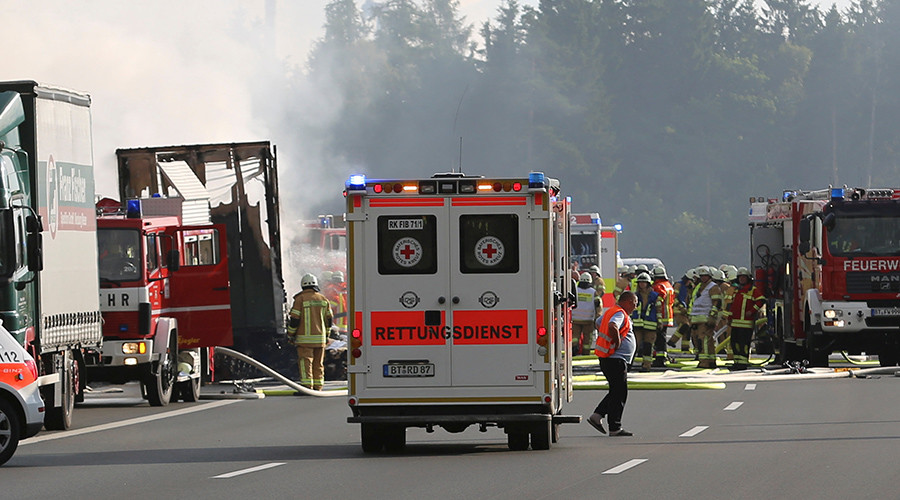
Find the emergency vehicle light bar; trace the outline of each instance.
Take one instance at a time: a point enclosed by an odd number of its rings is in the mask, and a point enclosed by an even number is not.
[[[129,199],[126,203],[126,218],[141,218],[142,213],[141,208],[141,203],[139,199]]]
[[[831,191],[831,198],[832,200],[839,199],[843,199],[844,197],[844,189],[842,188],[832,188]]]

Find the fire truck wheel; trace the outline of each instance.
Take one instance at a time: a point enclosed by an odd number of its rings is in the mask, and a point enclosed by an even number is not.
[[[177,383],[176,389],[178,393],[178,397],[185,402],[196,402],[199,400],[201,379],[199,377],[185,381]]]
[[[157,363],[156,369],[151,371],[145,384],[147,391],[148,400],[151,406],[164,406],[168,405],[172,397],[177,374],[177,361],[176,356],[177,348],[177,336],[172,334],[169,348]]]
[[[530,433],[531,441],[531,448],[534,450],[548,450],[550,447],[552,439],[552,422],[549,420],[546,422],[535,423]]]
[[[529,434],[526,430],[516,427],[507,428],[508,444],[509,449],[513,451],[520,451],[527,450],[529,442]]]
[[[401,451],[405,448],[406,442],[406,430],[404,426],[386,426],[382,428],[382,437],[384,444],[385,451],[389,453],[396,453]]]
[[[0,465],[6,463],[16,451],[21,433],[21,423],[18,414],[12,404],[6,399],[0,398]]]
[[[362,448],[365,453],[376,453],[380,452],[384,444],[382,437],[381,430],[376,424],[366,423],[361,423],[361,440]]]

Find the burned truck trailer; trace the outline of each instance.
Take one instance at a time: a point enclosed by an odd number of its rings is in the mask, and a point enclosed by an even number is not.
[[[227,233],[234,348],[280,371],[296,368],[290,358],[291,349],[283,349],[285,293],[283,279],[276,149],[267,141],[253,142],[116,149],[121,200],[178,194],[185,198],[185,212],[193,205],[199,210],[208,203],[212,223],[225,225]],[[191,182],[195,176],[205,188],[205,195],[179,186]]]

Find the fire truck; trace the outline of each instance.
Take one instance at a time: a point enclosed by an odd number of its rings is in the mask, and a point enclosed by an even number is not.
[[[751,259],[757,285],[766,293],[769,329],[782,344],[781,356],[786,360],[808,360],[812,366],[828,366],[828,356],[833,352],[877,354],[882,366],[895,366],[900,358],[900,189],[870,189],[845,187],[808,191],[785,191],[780,200],[760,198],[751,199],[750,220]]]
[[[617,240],[618,232],[614,226],[601,226],[601,219],[598,213],[574,214],[570,216],[570,249],[572,259],[577,262],[581,270],[594,265],[599,266],[607,292],[602,299],[602,306],[606,308],[614,305],[615,300],[611,292],[615,287],[617,272],[616,258],[617,254]]]
[[[134,380],[140,381],[143,394],[152,406],[165,406],[172,400],[198,401],[202,374],[209,376],[212,369],[212,347],[233,344],[225,226],[209,223],[208,215],[190,223],[191,211],[184,208],[185,199],[181,197],[129,199],[123,207],[113,200],[105,199],[98,203],[97,235],[99,259],[100,304],[103,320],[103,346],[86,354],[88,380],[121,383]]]
[[[349,289],[350,351],[348,355],[348,403],[352,412],[347,422],[360,424],[363,452],[396,451],[405,447],[407,427],[420,427],[431,433],[437,425],[454,434],[476,424],[483,433],[489,425],[504,429],[512,450],[547,449],[558,439],[559,424],[580,422],[580,416],[561,415],[563,405],[572,399],[570,307],[574,301],[569,273],[569,201],[560,195],[558,182],[536,171],[522,178],[485,178],[452,173],[421,179],[372,180],[352,175],[346,183]]]

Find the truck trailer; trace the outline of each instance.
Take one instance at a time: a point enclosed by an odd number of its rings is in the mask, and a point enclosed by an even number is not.
[[[90,98],[87,94],[30,81],[0,82],[0,171],[0,275],[0,318],[4,327],[21,343],[36,361],[40,391],[47,408],[44,424],[49,429],[66,429],[71,426],[74,403],[84,397],[84,348],[99,347],[102,341],[97,278],[97,251],[90,104]]]

